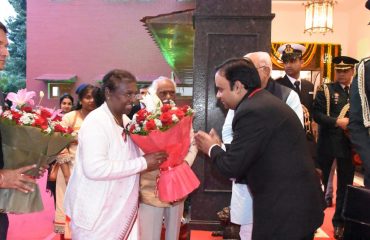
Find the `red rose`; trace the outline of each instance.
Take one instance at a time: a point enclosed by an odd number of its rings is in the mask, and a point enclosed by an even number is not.
[[[54,127],[54,132],[67,133],[72,133],[73,131],[73,129],[69,127],[68,128],[64,128],[62,125],[58,124],[57,123]]]
[[[180,121],[185,115],[185,113],[180,109],[175,109],[177,110],[172,110],[168,112],[172,114],[170,115],[176,115],[176,116]]]
[[[59,124],[56,124],[54,127],[54,132],[59,132],[64,133],[66,130],[64,127]]]
[[[35,126],[39,127],[43,129],[47,129],[48,125],[48,123],[46,119],[40,116],[36,118],[34,124],[33,122],[33,126]]]
[[[134,124],[132,125],[131,125],[129,130],[132,134],[135,129],[136,128]]]
[[[46,119],[51,117],[52,115],[49,111],[45,109],[41,109],[41,114],[40,112],[41,117],[45,118]]]
[[[162,115],[160,115],[159,119],[161,120],[162,124],[166,126],[167,125],[173,124],[172,123],[172,114],[169,112],[164,112],[166,113],[162,113]]]
[[[62,117],[58,115],[57,115],[51,120],[56,121],[62,121]]]
[[[171,110],[171,105],[169,104],[164,104],[161,108],[162,113],[169,112],[167,111]]]
[[[13,121],[14,119],[17,123],[19,120],[22,116],[23,115],[19,113],[19,112],[11,110],[12,117]]]
[[[72,134],[74,130],[72,129],[74,128],[68,127],[66,128],[65,129],[65,133]]]
[[[154,120],[152,119],[151,119],[147,121],[145,127],[143,128],[147,131],[155,130],[156,129],[156,125]]]
[[[187,110],[188,112],[189,106],[187,105],[185,105],[181,107],[181,109],[186,115]]]
[[[21,111],[27,112],[28,113],[32,113],[33,109],[32,111],[32,107],[27,106],[23,106],[21,109]]]
[[[136,117],[136,122],[140,123],[145,120],[148,115],[148,113],[146,109],[142,109],[138,111]]]

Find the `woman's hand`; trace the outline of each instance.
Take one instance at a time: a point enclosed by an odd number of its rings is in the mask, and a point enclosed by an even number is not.
[[[146,171],[150,171],[158,169],[161,164],[167,159],[168,155],[166,152],[157,152],[155,153],[145,154],[144,157],[145,158],[147,163],[147,167]]]

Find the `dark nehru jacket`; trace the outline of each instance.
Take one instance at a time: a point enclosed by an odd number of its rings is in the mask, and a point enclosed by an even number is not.
[[[253,197],[254,218],[252,239],[256,240],[277,239],[301,239],[313,233],[322,224],[324,216],[324,201],[318,178],[306,143],[306,138],[301,123],[292,109],[265,90],[261,90],[250,97],[245,97],[237,107],[232,125],[234,135],[234,139],[226,152],[216,145],[211,151],[211,161],[225,176],[247,183]]]

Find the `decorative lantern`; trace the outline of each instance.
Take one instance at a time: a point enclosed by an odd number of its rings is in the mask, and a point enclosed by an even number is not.
[[[304,33],[308,32],[309,34],[316,33],[322,33],[324,34],[329,31],[333,32],[333,13],[335,1],[331,0],[309,0],[305,5],[305,14],[306,16]]]

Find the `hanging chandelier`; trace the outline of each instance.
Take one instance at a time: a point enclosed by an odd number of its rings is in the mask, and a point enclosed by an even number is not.
[[[309,34],[316,33],[321,33],[325,34],[327,32],[333,32],[333,12],[335,1],[333,0],[310,0],[305,3],[305,17],[306,15],[305,24],[305,28],[304,33],[308,32]]]

